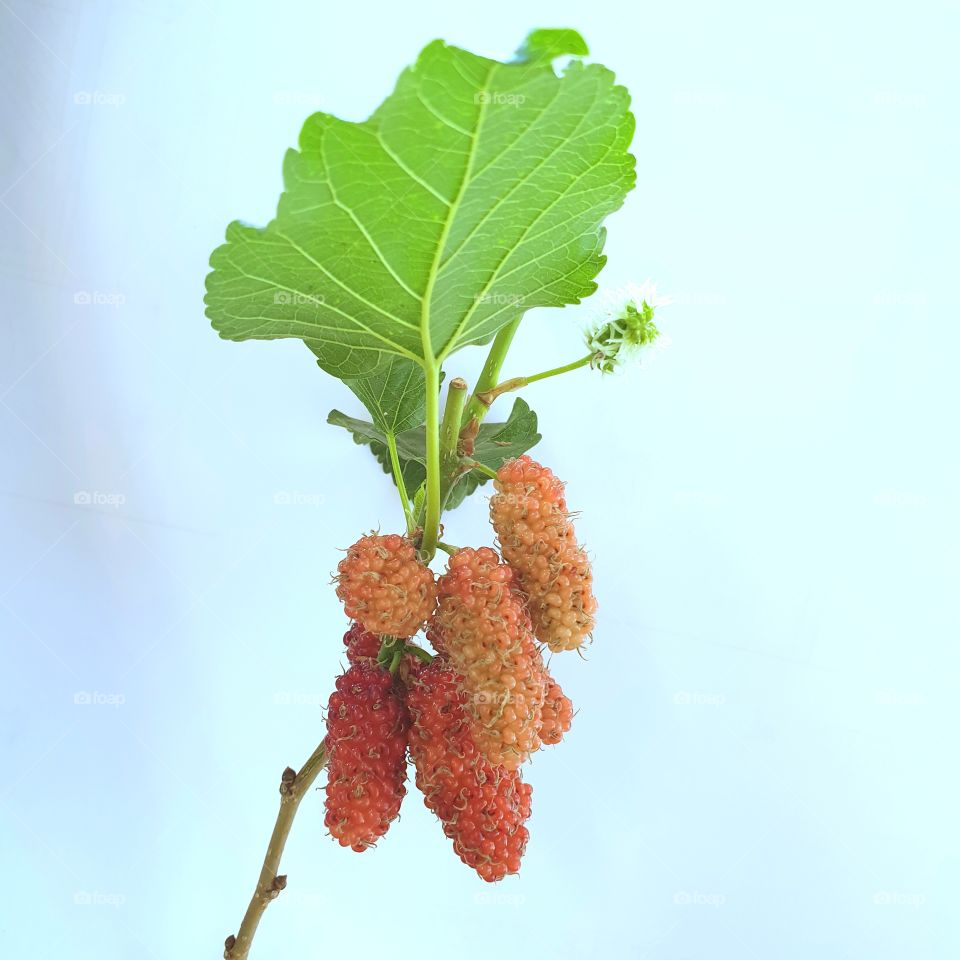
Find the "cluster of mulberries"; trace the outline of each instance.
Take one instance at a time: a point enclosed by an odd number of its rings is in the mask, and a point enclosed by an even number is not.
[[[525,455],[500,469],[490,510],[503,558],[490,547],[456,549],[439,579],[419,560],[412,540],[396,535],[361,537],[338,566],[337,593],[353,622],[343,639],[350,667],[338,680],[328,708],[326,825],[341,844],[362,852],[377,841],[397,815],[403,797],[407,752],[415,767],[417,785],[461,860],[491,883],[518,871],[527,841],[532,789],[523,780],[519,768],[540,746],[558,744],[571,726],[574,706],[546,667],[538,641],[553,651],[576,649],[591,632],[595,610],[589,561],[577,542],[559,479]],[[408,642],[421,628],[437,654],[432,657]]]
[[[347,615],[372,633],[403,638],[410,638],[421,629],[432,613],[436,600],[436,589],[432,572],[420,562],[413,544],[409,539],[398,535],[371,535],[363,537],[348,549],[346,557],[338,564],[337,596],[343,602]]]
[[[517,573],[520,586],[527,598],[536,637],[554,652],[576,649],[587,639],[593,628],[597,604],[592,591],[592,569],[586,553],[578,544],[561,483],[550,470],[525,455],[502,466],[495,481],[496,493],[490,501],[491,518],[503,557]]]
[[[326,789],[326,824],[332,836],[343,846],[362,852],[384,835],[397,815],[405,792],[408,715],[404,704],[394,687],[394,679],[389,672],[363,663],[355,663],[339,678],[328,705],[326,741],[328,781]]]

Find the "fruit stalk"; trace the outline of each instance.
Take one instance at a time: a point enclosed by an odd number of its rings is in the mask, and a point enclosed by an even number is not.
[[[495,399],[504,393],[520,389],[532,383],[578,369],[585,366],[595,359],[595,355],[591,353],[573,362],[530,376],[512,378],[502,382],[488,390],[477,393],[476,398],[480,403],[489,408]]]
[[[434,362],[425,366],[426,382],[426,412],[425,435],[427,467],[425,508],[423,527],[423,535],[420,547],[421,556],[427,564],[435,555],[439,532],[441,510],[440,477],[439,406],[440,372],[439,365]]]
[[[393,474],[395,483],[401,500],[408,536],[412,536],[415,529],[415,522],[411,505],[402,472],[397,446],[396,435],[390,431],[386,436]]]
[[[476,418],[478,427],[489,411],[489,404],[485,404],[479,399],[479,395],[495,387],[498,382],[504,361],[520,323],[520,315],[498,332],[494,339],[472,396],[466,406],[462,419],[465,428]]]

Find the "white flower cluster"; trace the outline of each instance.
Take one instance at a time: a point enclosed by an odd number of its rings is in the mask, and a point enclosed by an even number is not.
[[[603,313],[597,324],[586,333],[587,348],[594,356],[593,366],[605,373],[613,372],[624,361],[633,358],[640,350],[654,346],[663,347],[669,345],[669,339],[662,337],[653,320],[656,309],[674,302],[671,297],[658,295],[657,285],[648,279],[639,285],[631,283],[624,288],[606,292],[602,295]]]

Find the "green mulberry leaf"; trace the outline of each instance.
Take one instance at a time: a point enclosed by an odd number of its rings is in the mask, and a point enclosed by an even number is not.
[[[556,56],[585,54],[586,46],[573,30],[534,31],[516,60],[503,64],[435,40],[400,77],[394,91],[366,121],[354,124],[320,112],[306,120],[297,149],[288,151],[284,164],[284,185],[276,217],[263,229],[235,222],[227,228],[226,243],[214,250],[207,282],[207,314],[222,337],[233,340],[303,338],[325,370],[345,380],[384,377],[392,356],[429,365],[465,345],[486,342],[498,329],[530,308],[576,303],[596,290],[594,278],[603,265],[604,218],[618,208],[635,181],[633,157],[627,152],[634,128],[628,95],[605,67],[573,60],[558,77],[551,63]]]

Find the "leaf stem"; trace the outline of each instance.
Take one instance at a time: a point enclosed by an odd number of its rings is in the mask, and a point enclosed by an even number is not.
[[[434,658],[430,653],[417,645],[408,643],[403,653],[412,654],[423,662],[427,663],[431,662]]]
[[[441,510],[440,475],[439,400],[440,376],[440,366],[435,361],[425,366],[426,414],[425,432],[426,444],[426,491],[421,556],[427,564],[434,556],[439,535],[439,526]]]
[[[496,471],[477,461],[471,461],[466,464],[468,468],[476,470],[495,480],[498,478]]]
[[[277,874],[285,844],[301,801],[326,763],[325,742],[321,742],[298,772],[288,767],[283,773],[280,786],[281,801],[279,810],[255,890],[243,918],[237,934],[229,936],[225,941],[224,960],[246,960],[260,920],[268,905],[286,886],[287,876]]]
[[[512,378],[502,382],[496,386],[476,394],[476,399],[482,404],[489,408],[495,399],[504,393],[519,389],[532,383],[551,377],[567,373],[585,366],[595,359],[595,354],[591,353],[566,365],[561,366],[529,376]]]
[[[403,477],[399,459],[395,434],[391,431],[386,433],[387,441],[395,483],[399,493],[404,513],[408,536],[412,536],[415,529],[415,522],[410,501]]]
[[[489,410],[489,404],[485,404],[479,399],[479,395],[493,388],[497,383],[507,354],[522,318],[519,316],[498,331],[494,339],[476,385],[474,393],[467,404],[463,417],[463,424],[467,425],[475,417],[480,424]]]

